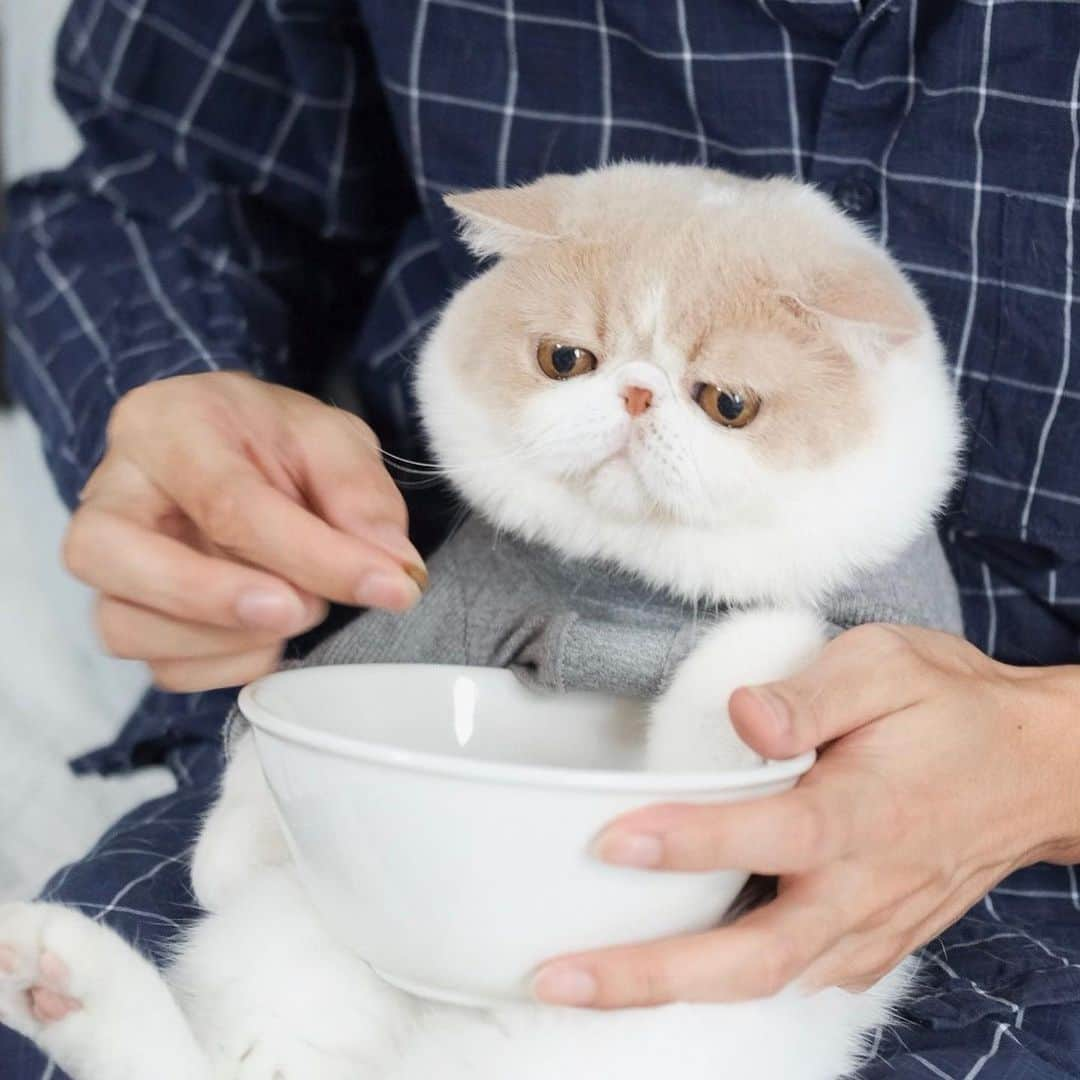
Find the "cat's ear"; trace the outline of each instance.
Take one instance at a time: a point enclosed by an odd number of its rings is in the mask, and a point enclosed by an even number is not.
[[[797,293],[781,293],[781,302],[805,320],[814,323],[831,336],[843,339],[844,344],[858,346],[848,350],[856,355],[875,355],[909,343],[931,328],[926,312],[913,287],[884,253],[870,250],[847,252],[800,289]]]
[[[443,199],[458,218],[463,240],[473,253],[480,257],[485,257],[519,254],[542,242],[558,239],[560,210],[568,201],[572,177],[553,173],[525,186],[486,189],[445,195]]]

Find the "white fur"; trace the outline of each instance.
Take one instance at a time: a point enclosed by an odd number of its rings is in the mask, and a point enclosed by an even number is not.
[[[805,610],[764,610],[732,614],[706,633],[692,653],[679,667],[670,686],[652,708],[647,757],[648,768],[659,771],[674,771],[698,768],[727,768],[760,763],[761,759],[737,737],[728,719],[727,702],[736,688],[782,679],[808,666],[827,640],[824,624],[816,614]]]
[[[651,281],[633,306],[651,354],[611,356],[593,375],[532,396],[511,424],[468,394],[451,363],[471,286],[451,302],[422,353],[417,392],[437,455],[470,503],[500,526],[573,557],[611,561],[660,588],[702,603],[768,601],[768,610],[733,614],[707,633],[652,711],[649,758],[653,768],[734,767],[755,760],[727,722],[727,699],[737,686],[786,676],[810,662],[824,641],[824,627],[805,606],[862,569],[884,564],[927,527],[951,483],[961,427],[937,339],[930,325],[899,347],[865,325],[838,328],[863,375],[874,424],[869,437],[825,466],[776,468],[762,462],[731,432],[719,431],[680,387],[682,359],[663,333],[668,282]],[[193,880],[208,915],[180,947],[165,980],[113,933],[71,911],[40,904],[0,907],[0,964],[14,956],[14,972],[0,972],[0,1018],[35,1040],[78,1080],[590,1080],[611,1075],[628,1080],[833,1080],[856,1064],[867,1029],[886,1022],[912,974],[907,963],[863,995],[831,989],[809,997],[792,987],[769,999],[737,1005],[680,1005],[611,1015],[524,1005],[491,1013],[426,1005],[389,988],[327,936],[300,888],[249,738],[239,744],[194,856]],[[545,230],[500,221],[502,200],[483,200],[466,233],[486,254],[523,250]],[[660,171],[712,212],[737,214],[751,182],[671,168]],[[27,1009],[26,989],[47,984],[42,952],[59,955],[70,971],[59,988],[82,1006],[63,1019],[40,1024]],[[772,182],[770,198],[793,200],[856,244],[870,244],[812,191]],[[630,383],[653,391],[652,408],[632,423],[622,404],[621,389]],[[632,182],[656,180],[649,167],[627,166]],[[579,179],[583,192],[603,180],[596,172]],[[572,213],[559,221],[558,230],[574,227]],[[570,180],[546,186],[565,193]]]
[[[524,1005],[493,1012],[430,1006],[408,999],[380,983],[360,961],[333,946],[291,882],[283,878],[260,897],[206,921],[170,979],[186,1018],[151,965],[108,929],[68,909],[42,904],[14,904],[0,909],[0,939],[18,944],[19,976],[0,978],[0,1013],[10,1025],[34,1040],[76,1080],[429,1080],[592,1080],[609,1075],[625,1080],[719,1080],[833,1080],[856,1064],[864,1045],[862,1033],[886,1022],[911,973],[900,968],[869,992],[857,996],[835,988],[808,997],[791,988],[770,999],[728,1006],[682,1005],[620,1013],[591,1014]],[[70,989],[82,999],[83,1008],[60,1022],[39,1025],[20,1003],[43,946],[63,956],[71,971]]]
[[[636,331],[652,340],[651,357],[617,349],[593,375],[537,391],[512,420],[467,392],[452,357],[476,311],[467,286],[450,303],[425,345],[416,378],[423,419],[438,460],[469,503],[503,527],[579,559],[604,558],[635,572],[648,583],[694,601],[812,603],[859,571],[887,564],[928,527],[954,483],[963,431],[961,416],[935,328],[909,284],[897,273],[897,284],[919,315],[919,331],[896,344],[885,327],[829,319],[830,333],[858,365],[873,420],[871,437],[825,466],[773,468],[753,454],[736,434],[718,429],[679,387],[686,360],[664,337],[664,307],[670,291],[648,277],[627,307],[636,314]],[[795,210],[843,250],[882,260],[881,250],[813,188],[780,179],[752,183],[712,171],[634,164],[582,174],[581,192],[595,189],[598,200],[612,198],[604,183],[615,170],[625,173],[623,196],[662,175],[673,190],[717,184],[725,197],[715,207],[740,229]],[[649,367],[660,396],[640,423],[630,424],[618,392],[629,370]],[[588,226],[589,202],[584,196],[563,211],[559,231]],[[589,474],[588,486],[566,481]],[[667,513],[644,515],[656,506]]]
[[[690,403],[673,398],[649,410],[651,430],[660,428],[664,409],[681,416],[681,423],[664,425],[665,448],[656,438],[641,446],[639,459],[653,462],[659,473],[646,489],[649,466],[618,487],[633,512],[651,501],[687,514],[685,521],[612,515],[610,506],[582,499],[557,470],[561,451],[582,471],[590,451],[598,462],[622,443],[630,426],[613,384],[618,378],[618,365],[565,389],[576,392],[530,403],[524,416],[525,432],[508,433],[503,417],[493,417],[464,394],[453,368],[439,359],[455,329],[453,304],[429,339],[418,382],[425,422],[441,462],[469,502],[508,529],[580,559],[606,558],[637,573],[645,582],[687,598],[738,601],[814,602],[859,571],[888,563],[925,530],[953,484],[962,426],[944,367],[940,344],[931,332],[894,351],[887,364],[875,362],[867,385],[878,419],[873,439],[827,466],[769,471],[733,439],[719,451],[708,419]],[[709,460],[726,482],[723,502],[705,498],[699,460]],[[506,444],[511,436],[527,446],[528,498],[523,498],[522,458]],[[566,435],[547,434],[561,417]]]

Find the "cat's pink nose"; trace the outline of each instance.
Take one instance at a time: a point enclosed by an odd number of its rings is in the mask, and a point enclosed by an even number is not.
[[[651,390],[641,387],[631,385],[624,388],[622,392],[627,412],[633,417],[638,417],[648,410],[652,402],[653,394]]]

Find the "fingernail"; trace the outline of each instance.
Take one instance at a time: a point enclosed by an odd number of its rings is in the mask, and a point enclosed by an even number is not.
[[[595,854],[603,861],[615,865],[640,868],[655,868],[661,864],[664,853],[663,841],[656,835],[613,832],[602,834],[594,845]]]
[[[253,589],[241,593],[235,604],[235,612],[241,623],[248,628],[286,632],[301,625],[306,614],[302,601],[294,594],[277,590]]]
[[[420,599],[421,591],[417,583],[403,572],[399,574],[377,571],[369,574],[362,579],[355,593],[356,602],[361,606],[379,608],[390,611],[401,612],[409,609]]]
[[[771,717],[775,735],[786,738],[793,733],[793,725],[789,710],[786,702],[770,690],[764,687],[751,687],[751,692],[766,709]]]
[[[538,1000],[551,1004],[574,1006],[586,1006],[595,1001],[598,993],[598,985],[594,977],[583,969],[565,966],[552,966],[541,970],[536,976],[533,983],[533,993]]]
[[[373,542],[389,554],[408,566],[413,565],[423,568],[424,564],[422,557],[403,530],[398,526],[387,523],[379,523],[372,526],[364,532],[369,532]]]

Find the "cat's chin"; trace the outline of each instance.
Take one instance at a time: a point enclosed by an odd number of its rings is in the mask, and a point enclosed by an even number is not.
[[[626,455],[619,455],[606,460],[583,484],[583,495],[591,508],[622,522],[631,523],[666,517],[655,496],[648,490],[639,473]]]

